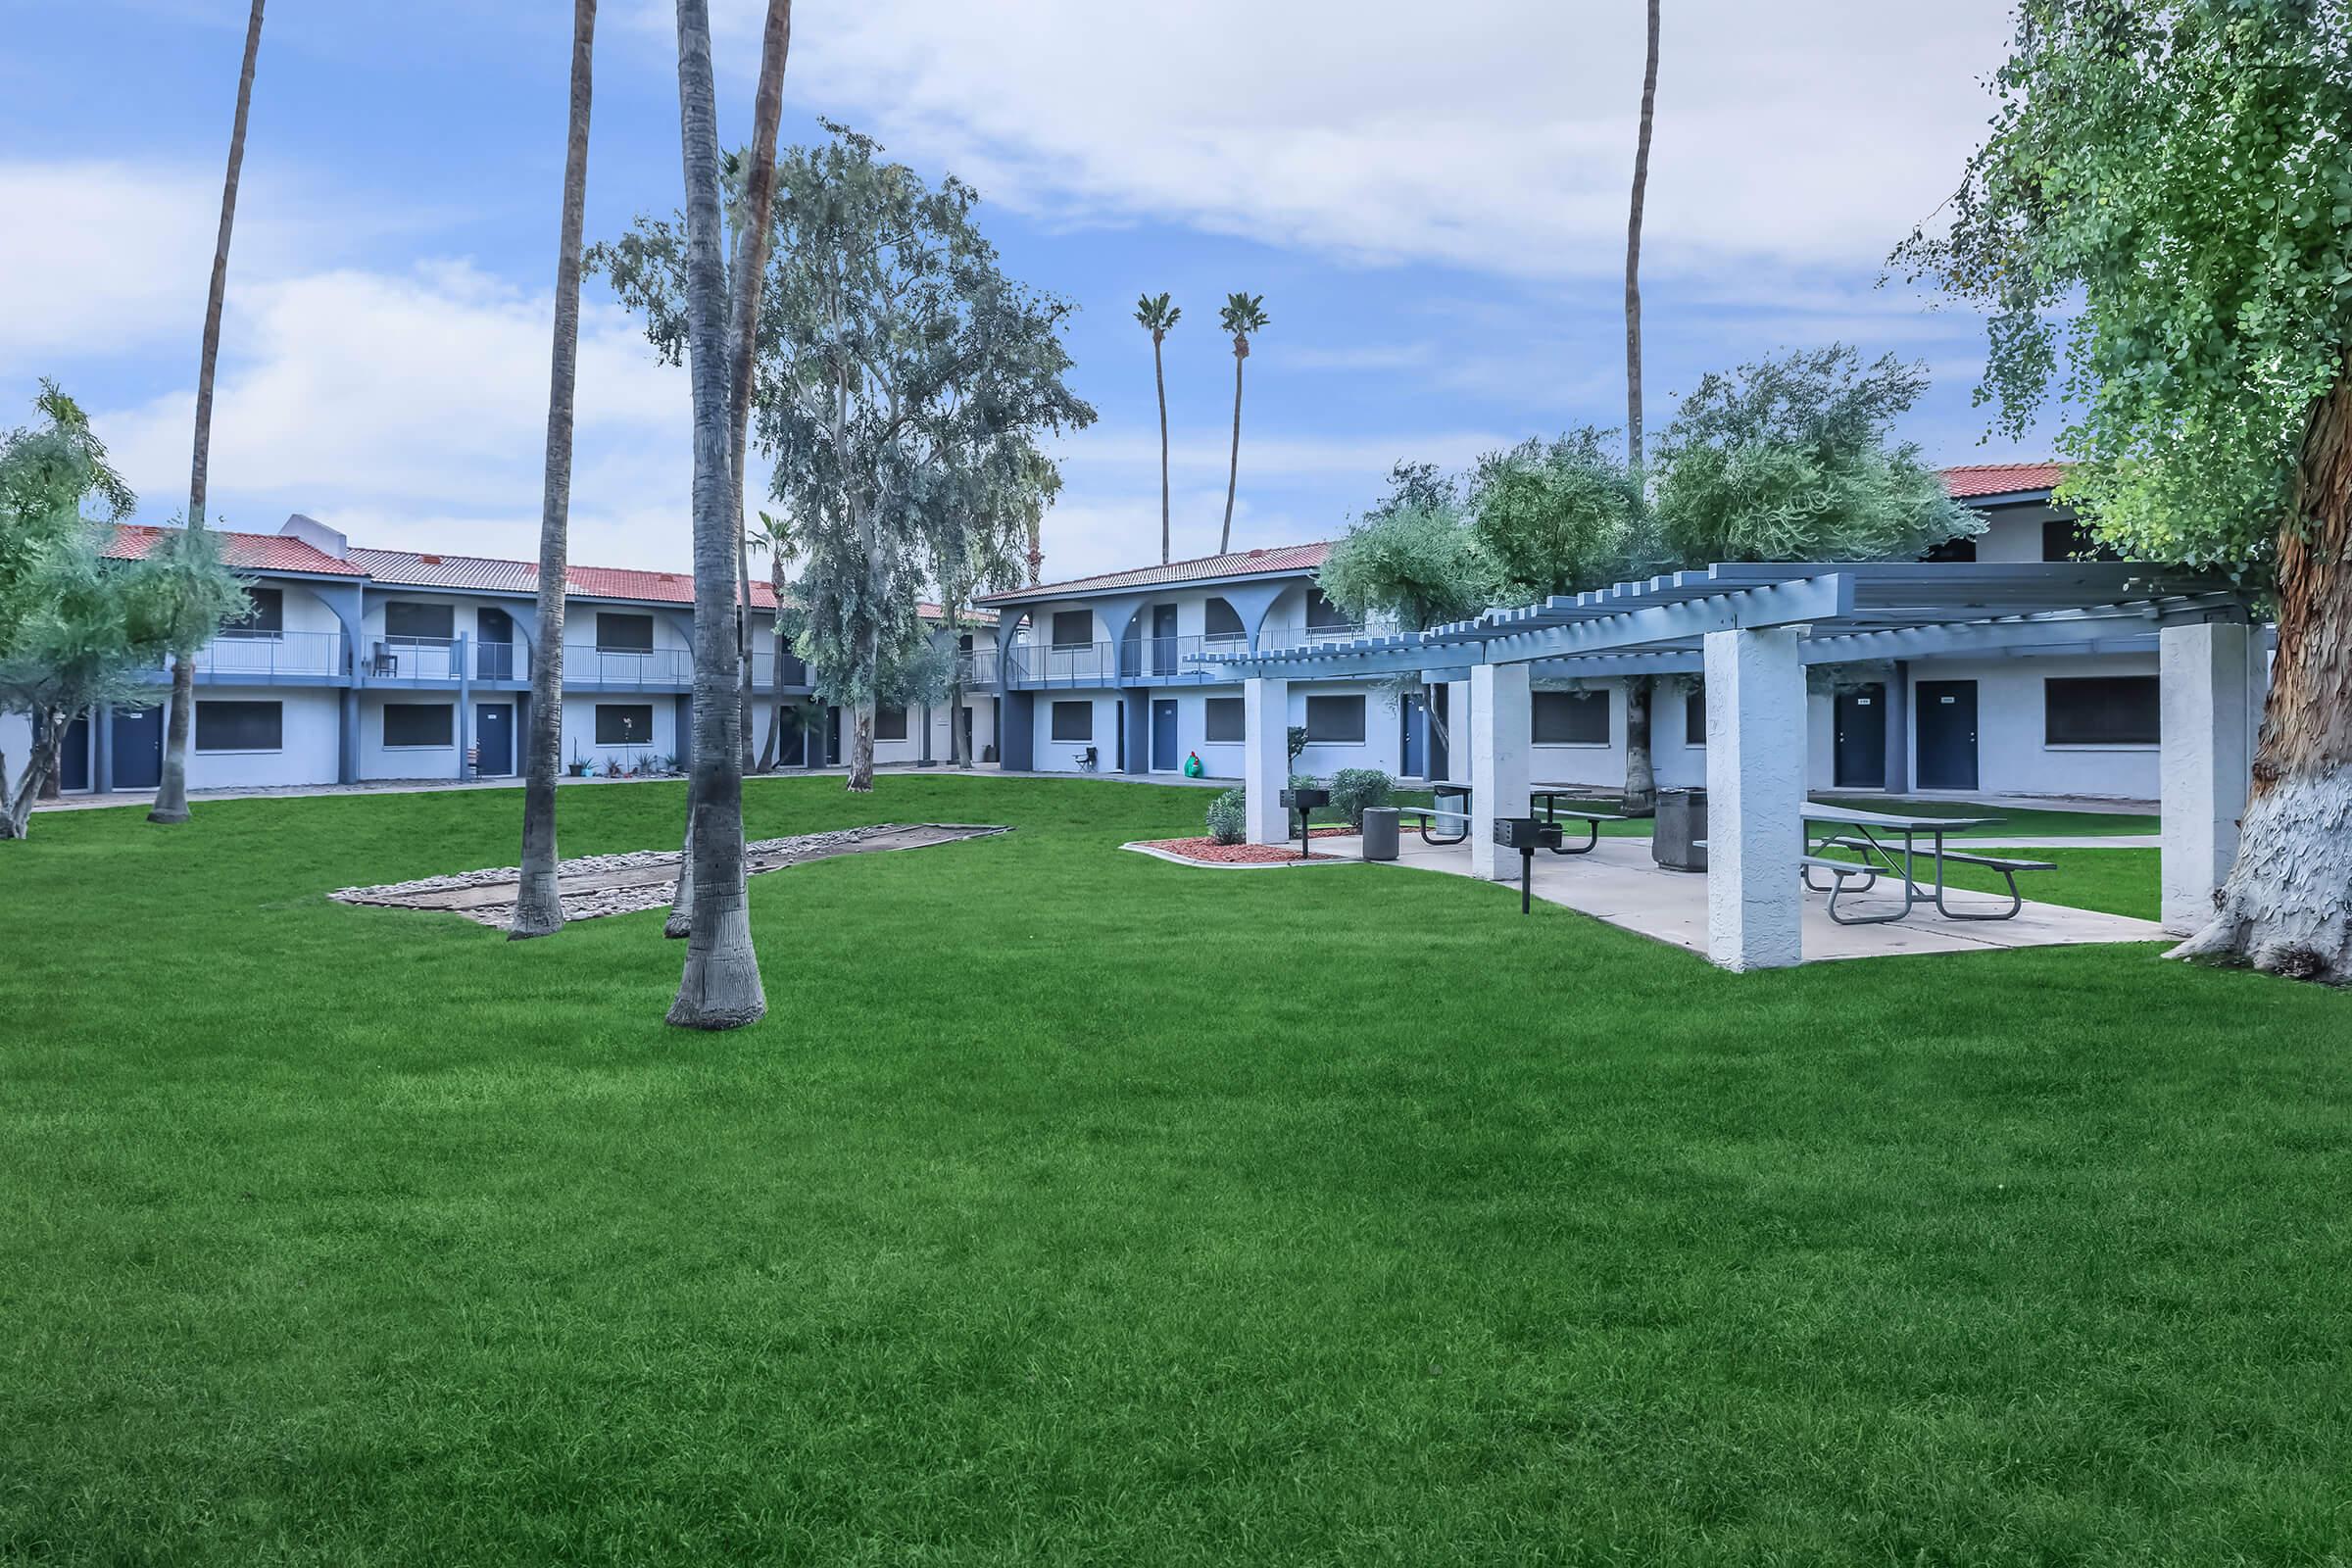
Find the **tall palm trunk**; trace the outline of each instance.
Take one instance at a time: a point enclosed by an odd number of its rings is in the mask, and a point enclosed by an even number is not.
[[[200,529],[205,525],[212,412],[226,270],[266,0],[252,0],[242,63],[201,344],[187,526]],[[174,658],[166,748],[157,797],[147,820],[172,825],[187,821],[186,763],[193,710],[194,650],[182,650]]]
[[[2237,856],[2218,899],[2216,918],[2171,956],[2244,961],[2266,971],[2339,984],[2352,983],[2352,356],[2348,356],[2333,389],[2314,410],[2302,444],[2294,501],[2278,535],[2278,646],[2256,752]]]
[[[1234,412],[1229,468],[1229,485],[1220,541],[1220,555],[1229,553],[1232,517],[1238,484],[1238,454],[1243,399],[1243,368],[1250,351],[1247,337],[1237,334],[1233,341],[1236,366]]]
[[[740,745],[744,768],[752,766],[753,699],[752,606],[748,536],[744,527],[743,497],[759,311],[769,245],[781,96],[791,30],[792,0],[769,0],[763,33],[761,63],[756,88],[753,147],[732,284],[729,334],[731,358],[729,411],[733,467],[730,493],[737,549],[740,622],[739,649],[741,662]]]
[[[1169,436],[1162,358],[1162,333],[1156,330],[1152,334],[1155,381],[1158,401],[1159,423],[1162,447],[1161,460],[1162,494],[1162,564],[1167,564],[1171,558],[1171,513],[1169,464]],[[1230,498],[1229,494],[1228,530],[1230,514]],[[1238,431],[1237,427],[1237,462],[1238,458]]]
[[[543,472],[543,498],[530,716],[526,747],[522,848],[517,904],[509,939],[527,939],[558,931],[564,920],[559,893],[556,805],[563,734],[564,652],[568,556],[568,503],[572,456],[585,177],[592,101],[592,68],[597,0],[575,0],[568,123],[555,300],[550,392]]]
[[[727,306],[718,186],[718,146],[707,0],[677,0],[678,72],[687,235],[686,295],[694,438],[693,527],[695,585],[691,855],[694,861],[692,926],[679,990],[666,1018],[673,1025],[710,1029],[739,1028],[764,1016],[765,1004],[752,937],[743,863],[742,778],[735,707],[740,698],[734,587],[737,503],[726,494],[734,468],[730,450]]]
[[[1652,132],[1659,50],[1659,0],[1648,0],[1646,55],[1629,216],[1625,291],[1628,416],[1628,466],[1638,486],[1644,468],[1642,402],[1642,331],[1639,263]],[[1637,676],[1626,681],[1627,720],[1627,767],[1622,810],[1629,816],[1652,816],[1656,807],[1656,786],[1650,741],[1653,684],[1648,677]]]

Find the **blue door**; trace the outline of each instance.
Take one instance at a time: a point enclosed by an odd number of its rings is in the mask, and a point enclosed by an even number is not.
[[[505,776],[514,773],[514,709],[513,704],[477,704],[475,719],[476,776]]]
[[[1977,683],[1973,680],[1919,681],[1914,685],[1913,719],[1917,739],[1918,786],[1923,789],[1972,791],[1979,787],[1977,713]]]
[[[59,762],[59,787],[61,791],[75,792],[91,790],[92,785],[90,725],[86,715],[73,720],[66,733]]]
[[[1404,697],[1399,706],[1401,720],[1400,755],[1400,771],[1404,776],[1425,777],[1427,727],[1425,706],[1422,698],[1416,694]]]
[[[1153,771],[1172,772],[1179,770],[1182,764],[1178,752],[1178,704],[1171,700],[1153,700],[1151,709],[1151,766]]]
[[[113,758],[113,787],[123,791],[159,788],[165,732],[163,708],[156,707],[140,710],[116,710],[113,716],[112,738]]]
[[[1152,672],[1164,676],[1180,673],[1177,607],[1173,605],[1155,606],[1152,612],[1152,633],[1153,653],[1152,664]]]

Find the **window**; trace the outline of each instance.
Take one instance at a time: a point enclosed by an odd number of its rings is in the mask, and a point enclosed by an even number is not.
[[[283,591],[279,589],[248,586],[246,590],[252,608],[245,616],[224,623],[221,634],[229,637],[266,639],[280,637],[283,631]]]
[[[1239,698],[1208,698],[1204,705],[1205,727],[1204,740],[1209,743],[1243,743],[1246,739],[1246,712],[1244,700]]]
[[[653,618],[650,614],[600,612],[597,616],[597,647],[603,650],[635,652],[640,651],[651,652],[654,647],[654,631]]]
[[[653,737],[653,710],[651,704],[597,704],[595,710],[595,743],[600,746],[650,745]]]
[[[448,748],[453,745],[454,723],[454,707],[448,704],[386,703],[383,709],[383,744],[387,747]]]
[[[1239,614],[1227,601],[1221,598],[1211,597],[1206,601],[1204,631],[1208,639],[1247,640],[1247,631]]]
[[[455,613],[453,606],[393,601],[385,605],[384,629],[386,637],[428,639],[446,641],[454,639]]]
[[[2083,560],[2118,563],[2122,557],[2095,540],[2086,524],[2072,518],[2051,518],[2042,523],[2042,559],[2045,563]]]
[[[1532,695],[1532,741],[1536,744],[1605,745],[1610,744],[1611,709],[1609,692],[1536,691]]]
[[[1704,686],[1688,691],[1685,700],[1685,723],[1686,745],[1703,748],[1706,740],[1706,716]]]
[[[1305,701],[1307,740],[1311,744],[1361,744],[1365,739],[1365,698],[1357,696],[1308,696]]]
[[[1052,629],[1053,647],[1059,648],[1088,647],[1094,642],[1094,616],[1090,611],[1077,611],[1057,612],[1053,616]]]
[[[233,753],[240,752],[274,752],[282,749],[282,705],[275,701],[210,701],[196,702],[194,747],[199,752]]]
[[[1344,610],[1326,598],[1319,587],[1310,587],[1307,592],[1306,609],[1306,624],[1309,629],[1349,628],[1351,623]]]
[[[1975,563],[1978,558],[1978,536],[1971,534],[1948,539],[1930,548],[1921,560],[1930,563]]]
[[[907,710],[904,708],[877,706],[875,717],[875,740],[904,741],[908,737]]]
[[[1052,704],[1051,722],[1051,738],[1055,741],[1090,741],[1093,737],[1093,719],[1094,706],[1091,701],[1056,701]]]
[[[2046,746],[2153,746],[2160,742],[2160,681],[2155,675],[2127,677],[2048,678],[2044,681]]]

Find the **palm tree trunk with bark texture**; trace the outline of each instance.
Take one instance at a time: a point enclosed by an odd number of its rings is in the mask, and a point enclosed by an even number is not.
[[[571,83],[555,304],[550,393],[543,478],[543,501],[530,719],[526,742],[522,848],[516,910],[509,931],[509,939],[528,939],[560,930],[564,920],[558,885],[557,790],[562,760],[564,651],[568,555],[568,503],[572,453],[585,178],[592,102],[592,68],[597,0],[575,0]]]
[[[192,456],[190,497],[186,525],[197,529],[205,526],[212,411],[227,264],[266,0],[254,0],[250,10],[202,338]],[[186,763],[192,719],[194,671],[191,653],[180,653],[174,660],[166,748],[157,796],[148,821],[172,825],[187,821]]]
[[[2348,357],[2334,388],[2313,411],[2300,456],[2294,504],[2280,535],[2278,591],[2278,644],[2235,862],[2218,896],[2216,918],[2171,956],[2246,963],[2267,972],[2352,985],[2352,357]]]
[[[1625,281],[1629,470],[1639,485],[1644,468],[1642,326],[1639,264],[1652,132],[1659,50],[1659,0],[1648,0],[1646,56],[1639,122],[1637,154],[1630,201]],[[1627,680],[1627,768],[1622,808],[1626,815],[1642,817],[1655,814],[1656,787],[1650,743],[1653,682],[1644,676]]]
[[[1162,334],[1155,330],[1152,335],[1155,379],[1162,448],[1161,459],[1162,498],[1162,564],[1167,564],[1171,558],[1171,519],[1169,462],[1169,439],[1162,355]]]
[[[741,755],[737,748],[736,705],[740,700],[734,583],[738,504],[726,494],[731,477],[727,308],[718,185],[718,148],[707,0],[676,0],[683,173],[686,189],[688,338],[694,436],[693,523],[695,585],[695,645],[691,852],[694,862],[690,936],[679,990],[666,1018],[674,1026],[729,1030],[758,1021],[766,1010],[751,930],[744,865]]]
[[[1249,353],[1248,338],[1237,335],[1234,341],[1236,368],[1235,399],[1229,470],[1229,486],[1220,542],[1220,555],[1230,553],[1231,523],[1238,482],[1238,453],[1243,398],[1243,368]]]

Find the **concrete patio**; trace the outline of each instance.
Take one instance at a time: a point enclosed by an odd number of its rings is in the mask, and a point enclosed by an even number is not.
[[[2166,935],[2155,922],[2029,901],[2015,918],[2004,921],[1952,921],[1924,906],[1897,923],[1850,926],[1830,920],[1827,894],[1804,894],[1799,922],[1802,962],[1937,953],[1965,953],[2050,946],[2159,941]],[[1708,951],[1708,879],[1704,874],[1670,871],[1653,863],[1647,838],[1603,838],[1592,853],[1566,857],[1541,852],[1535,857],[1532,889],[1536,898],[1588,914],[1612,925],[1704,956]],[[1395,865],[1476,878],[1469,844],[1433,848],[1408,831]],[[1343,858],[1361,858],[1361,839],[1348,837],[1317,841],[1317,851]],[[1881,891],[1841,902],[1840,907],[1871,911],[1893,906]],[[2002,902],[1981,892],[1950,895],[1955,907],[1993,906]],[[2027,873],[2020,884],[2031,889],[2034,879],[2063,876],[2059,873]],[[1510,883],[1498,885],[1497,893],[1516,894],[1516,856]]]

